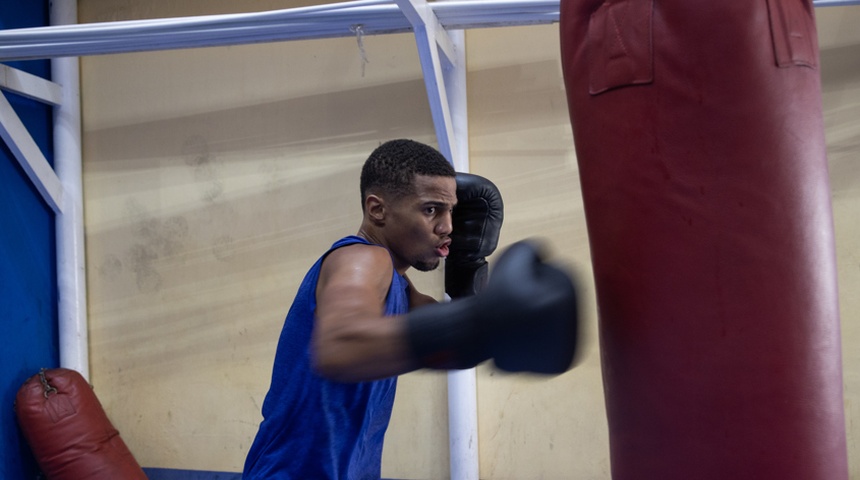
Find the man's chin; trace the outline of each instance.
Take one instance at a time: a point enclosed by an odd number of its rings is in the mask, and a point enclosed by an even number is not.
[[[434,270],[439,267],[441,262],[438,258],[434,260],[429,262],[425,262],[421,261],[416,263],[412,265],[416,270],[424,272],[428,272]]]

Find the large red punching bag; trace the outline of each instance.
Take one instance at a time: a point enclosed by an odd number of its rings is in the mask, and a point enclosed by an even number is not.
[[[60,368],[45,370],[29,378],[17,392],[15,408],[20,428],[32,451],[40,468],[48,480],[147,480],[145,474],[108,418],[91,387],[79,373],[74,370]]]
[[[615,480],[847,480],[847,469],[834,241],[821,107],[817,39],[811,0],[562,0],[560,23],[563,69],[579,167],[595,278],[612,473]]]

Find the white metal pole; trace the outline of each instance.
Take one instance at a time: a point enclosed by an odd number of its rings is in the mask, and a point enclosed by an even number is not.
[[[85,378],[89,379],[88,343],[83,209],[79,61],[78,57],[62,57],[51,60],[52,80],[62,86],[62,104],[54,108],[54,168],[64,189],[62,213],[56,214],[56,226],[59,334],[60,366],[78,371]],[[67,25],[77,23],[77,0],[51,0],[50,5],[50,20],[52,25]]]
[[[449,451],[451,480],[479,480],[479,473],[478,429],[476,370],[472,369],[448,372]],[[459,30],[448,32],[455,51],[456,61],[453,67],[444,69],[444,81],[448,99],[454,140],[451,145],[452,160],[457,171],[470,172],[469,155],[466,70],[465,39],[465,31]]]
[[[450,475],[451,480],[479,480],[478,428],[477,421],[477,396],[476,375],[475,368],[448,372],[449,437]]]

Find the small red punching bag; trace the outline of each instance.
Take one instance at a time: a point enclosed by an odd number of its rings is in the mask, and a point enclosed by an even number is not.
[[[580,173],[596,285],[600,342],[613,478],[617,480],[848,480],[844,416],[834,238],[821,106],[817,37],[811,0],[561,0],[560,28],[563,70]]]
[[[73,370],[59,368],[44,370],[28,379],[19,390],[16,397],[15,408],[20,428],[32,451],[40,468],[49,480],[146,480],[146,476],[103,410],[91,387],[79,373]]]

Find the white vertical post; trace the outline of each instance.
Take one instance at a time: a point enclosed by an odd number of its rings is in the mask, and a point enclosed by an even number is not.
[[[478,428],[476,370],[472,369],[448,372],[449,451],[451,480],[479,480]],[[469,156],[465,40],[465,32],[461,30],[447,32],[454,47],[455,59],[452,65],[443,67],[443,74],[453,132],[453,141],[451,145],[452,160],[457,171],[466,172],[470,171]]]
[[[54,168],[64,189],[62,212],[56,215],[56,226],[59,334],[60,366],[76,370],[89,380],[88,333],[86,295],[86,282],[82,182],[82,173],[79,60],[76,56],[51,59],[52,80],[62,86],[62,103],[54,109]],[[77,0],[51,0],[50,5],[50,19],[52,25],[65,25],[77,23]]]
[[[478,430],[477,419],[477,396],[476,375],[475,368],[448,372],[449,436],[450,476],[451,480],[479,480]]]

